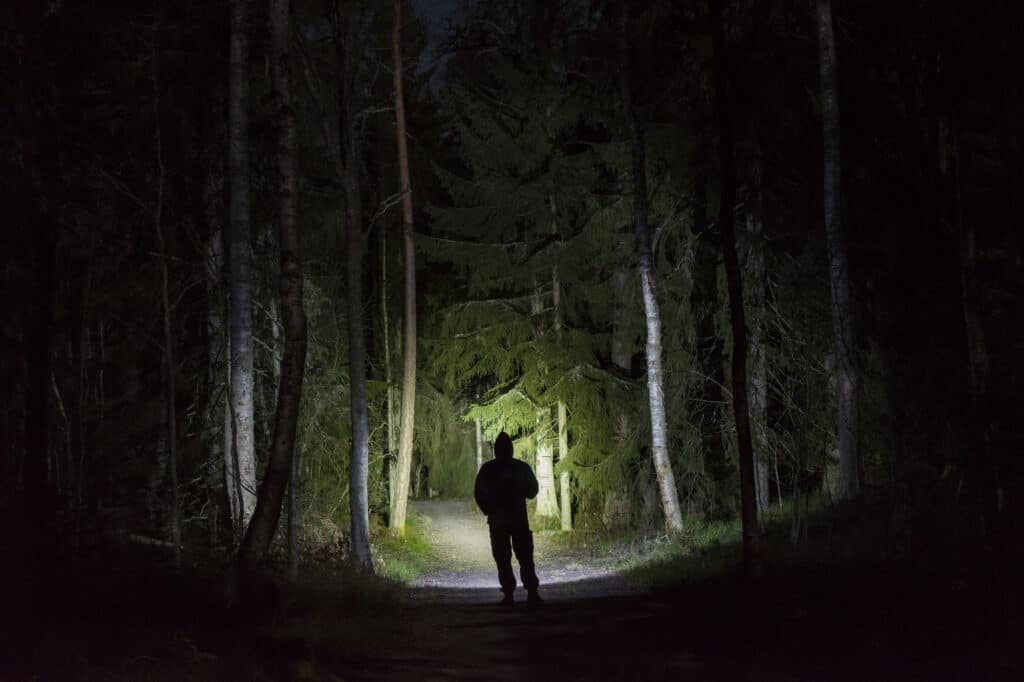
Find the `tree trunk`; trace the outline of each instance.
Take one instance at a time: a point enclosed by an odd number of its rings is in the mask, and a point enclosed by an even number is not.
[[[749,192],[746,214],[747,248],[745,269],[750,279],[749,308],[753,311],[754,319],[751,325],[750,351],[751,361],[750,396],[751,423],[754,455],[756,503],[758,513],[763,516],[768,510],[770,502],[770,458],[768,450],[767,409],[767,356],[764,341],[764,327],[766,284],[766,247],[763,237],[763,212],[762,171],[759,144],[755,143],[755,151],[750,165]]]
[[[158,31],[158,19],[155,15],[152,28],[151,63],[153,74],[153,111],[154,115],[157,174],[157,193],[154,217],[154,222],[160,256],[161,284],[161,302],[163,317],[164,364],[166,368],[165,403],[167,426],[169,473],[171,492],[171,529],[175,566],[181,566],[181,532],[177,467],[176,403],[174,340],[172,331],[166,247],[163,230],[164,189],[166,176],[163,155],[162,134],[160,124],[160,93],[159,52],[157,43]]]
[[[228,120],[229,134],[228,165],[230,196],[230,215],[231,323],[230,334],[231,356],[231,380],[234,444],[237,459],[241,506],[239,529],[244,532],[256,506],[256,464],[255,451],[252,295],[252,252],[250,228],[248,128],[248,0],[230,0],[230,54]]]
[[[475,420],[476,448],[476,469],[479,473],[483,463],[483,442],[482,435],[481,420],[478,415]]]
[[[722,0],[713,0],[711,5],[712,17],[713,64],[715,87],[715,106],[719,127],[719,161],[722,175],[718,221],[729,296],[731,328],[733,338],[731,383],[734,419],[736,424],[741,486],[741,510],[744,563],[748,565],[754,558],[758,533],[755,496],[754,464],[747,398],[747,370],[746,325],[741,274],[737,255],[733,213],[735,201],[735,172],[733,156],[732,125],[727,94],[726,72]]]
[[[836,52],[833,34],[831,0],[817,0],[816,4],[824,148],[824,221],[830,268],[830,279],[832,298],[832,321],[835,349],[835,369],[837,373],[839,450],[840,466],[837,496],[843,500],[852,500],[859,496],[860,488],[858,453],[857,377],[853,357],[853,332],[847,252],[841,227],[840,160],[840,117],[836,68]]]
[[[239,559],[241,567],[251,569],[264,557],[276,532],[285,490],[291,472],[298,418],[301,400],[306,350],[306,320],[303,307],[303,277],[300,232],[296,212],[298,195],[297,142],[294,110],[292,106],[290,48],[292,37],[289,0],[271,0],[270,9],[271,36],[271,60],[278,107],[276,118],[278,126],[277,163],[279,172],[280,246],[280,298],[284,343],[271,449],[254,514],[240,549]]]
[[[363,236],[361,199],[360,195],[355,93],[359,61],[357,38],[358,23],[354,3],[348,3],[346,10],[338,12],[338,28],[342,51],[343,79],[339,109],[342,142],[338,157],[343,160],[338,167],[345,192],[347,233],[347,302],[350,390],[351,436],[349,486],[351,548],[356,565],[363,570],[372,570],[369,541],[368,502],[368,423],[365,345],[363,322],[362,278]]]
[[[571,482],[569,472],[563,470],[560,475],[561,530],[566,531],[572,530]],[[567,419],[567,411],[565,402],[559,401],[557,405],[558,423],[558,444],[559,448],[558,461],[563,463],[567,456],[568,450]]]
[[[413,212],[408,153],[406,142],[406,128],[402,76],[402,59],[400,39],[401,29],[401,0],[394,0],[394,21],[392,33],[392,45],[397,147],[398,151],[400,190],[402,194],[404,268],[404,313],[403,390],[401,412],[401,425],[396,493],[389,526],[404,536],[412,458],[416,386],[416,304],[415,257],[413,235]]]
[[[237,528],[239,523],[239,501],[237,483],[237,468],[232,454],[229,398],[227,394],[228,384],[226,377],[228,366],[226,348],[226,307],[223,293],[224,275],[224,239],[220,213],[217,208],[220,202],[221,185],[212,169],[207,178],[207,220],[209,231],[205,259],[207,310],[208,415],[210,422],[209,451],[211,466],[220,465],[228,500],[229,515],[232,526]]]
[[[381,238],[381,292],[382,334],[384,345],[385,379],[386,397],[386,412],[387,448],[384,460],[384,471],[388,485],[388,500],[390,509],[394,502],[394,490],[396,482],[396,457],[395,400],[393,380],[390,337],[392,332],[389,322],[388,303],[387,258],[387,226],[383,224],[380,228]]]
[[[549,433],[550,409],[541,409],[537,414],[536,476],[538,483],[538,493],[536,499],[536,512],[537,516],[558,517],[559,511],[554,472],[554,454]]]
[[[632,151],[633,223],[636,242],[647,332],[646,357],[652,440],[652,453],[667,530],[678,533],[682,528],[682,520],[675,480],[668,452],[661,341],[661,320],[657,298],[647,214],[647,199],[644,134],[637,121],[633,106],[629,75],[629,56],[625,33],[627,27],[623,25],[623,36],[620,42],[620,83],[622,99]]]

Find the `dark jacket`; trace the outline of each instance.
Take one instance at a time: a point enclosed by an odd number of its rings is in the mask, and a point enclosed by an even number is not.
[[[488,518],[488,523],[492,526],[499,526],[511,529],[529,529],[525,499],[535,497],[538,492],[538,483],[530,466],[524,462],[508,456],[491,460],[483,464],[476,479],[475,488],[475,499],[480,509]]]

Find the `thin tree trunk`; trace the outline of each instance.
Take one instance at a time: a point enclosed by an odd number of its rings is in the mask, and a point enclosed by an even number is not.
[[[395,410],[395,400],[392,370],[391,347],[391,330],[389,322],[388,301],[387,259],[387,228],[383,224],[380,229],[381,235],[381,291],[382,333],[384,346],[386,400],[386,414],[387,448],[384,464],[388,483],[388,492],[389,510],[394,501],[394,491],[397,468],[396,463],[396,434],[394,414]]]
[[[652,454],[667,529],[672,533],[682,530],[682,518],[674,476],[668,452],[667,433],[667,421],[664,392],[664,378],[662,366],[661,321],[657,298],[647,213],[647,199],[644,134],[638,123],[633,106],[629,75],[629,56],[624,24],[620,47],[620,83],[622,99],[632,151],[633,219],[647,331],[646,358],[652,441]]]
[[[163,211],[165,180],[166,176],[163,157],[162,136],[160,124],[160,84],[157,16],[154,17],[152,29],[151,60],[153,75],[153,111],[154,115],[157,173],[157,194],[154,217],[154,222],[160,256],[161,278],[161,301],[163,316],[164,361],[166,368],[166,410],[170,485],[171,489],[171,527],[175,566],[181,566],[181,533],[177,469],[176,400],[174,342],[172,331],[166,247],[163,230]]]
[[[750,397],[751,423],[754,453],[756,502],[758,513],[762,516],[767,513],[770,503],[770,461],[767,438],[767,357],[764,341],[764,328],[767,255],[763,238],[763,212],[762,173],[759,148],[756,144],[753,161],[750,166],[750,195],[747,201],[746,221],[748,246],[747,250],[746,269],[751,281],[749,306],[755,317],[751,327],[750,351],[751,359]]]
[[[853,359],[853,332],[847,252],[841,226],[840,161],[840,117],[836,68],[836,53],[833,33],[831,0],[817,0],[816,5],[824,148],[824,223],[829,257],[832,300],[832,321],[835,349],[835,366],[837,374],[840,473],[837,492],[840,499],[851,500],[859,497],[860,487],[858,452],[857,377]]]
[[[365,344],[363,324],[362,274],[363,241],[362,214],[359,181],[358,150],[355,97],[355,83],[358,71],[357,19],[354,3],[350,3],[343,12],[338,4],[338,29],[343,53],[340,61],[343,67],[339,114],[341,118],[339,140],[344,140],[339,151],[339,170],[345,193],[347,233],[347,306],[349,353],[351,434],[349,480],[349,495],[351,546],[356,565],[365,570],[372,570],[369,541],[368,502],[368,424],[365,359]]]
[[[224,240],[220,213],[216,207],[220,204],[221,186],[212,170],[207,177],[207,221],[209,229],[205,261],[207,304],[207,329],[208,397],[210,428],[209,451],[211,466],[220,465],[227,494],[231,526],[237,528],[239,503],[236,484],[237,474],[231,446],[230,409],[228,402],[226,374],[228,366],[226,347],[226,307],[223,293],[224,275]],[[218,408],[221,423],[219,429],[216,424]]]
[[[563,470],[560,475],[561,530],[566,531],[572,530],[571,482],[569,472]],[[557,405],[558,423],[558,440],[559,448],[558,461],[563,463],[568,453],[567,412],[565,401],[559,401]]]
[[[476,469],[479,473],[483,463],[483,444],[482,435],[481,420],[478,415],[475,420],[476,448]]]
[[[230,21],[229,120],[228,168],[230,193],[230,222],[231,314],[231,382],[235,444],[241,500],[240,528],[243,532],[253,513],[256,502],[256,466],[255,451],[252,296],[252,253],[250,225],[248,132],[248,0],[230,0]]]
[[[404,536],[412,458],[416,384],[416,306],[415,257],[413,237],[413,213],[408,152],[406,142],[406,125],[403,95],[401,46],[400,42],[401,22],[401,0],[394,0],[394,21],[392,33],[392,44],[397,145],[398,149],[400,190],[402,194],[404,269],[404,337],[403,360],[403,388],[397,484],[397,489],[389,526]]]
[[[302,391],[306,350],[306,320],[303,307],[303,279],[300,230],[297,218],[298,174],[296,155],[297,141],[294,110],[292,106],[290,49],[292,36],[289,0],[270,0],[271,60],[278,107],[276,118],[278,125],[277,161],[280,187],[280,298],[284,337],[284,345],[271,451],[254,513],[239,552],[239,563],[244,568],[251,569],[264,557],[277,530],[284,494],[293,464],[294,448]]]
[[[732,382],[733,410],[737,433],[741,490],[741,510],[744,562],[749,565],[754,557],[758,535],[753,452],[748,406],[746,327],[741,274],[737,255],[733,213],[735,201],[735,172],[733,156],[732,125],[727,94],[726,72],[722,0],[713,0],[711,5],[712,15],[713,65],[716,99],[715,106],[719,127],[719,161],[722,175],[718,221],[729,295],[731,328],[733,338],[732,361]]]

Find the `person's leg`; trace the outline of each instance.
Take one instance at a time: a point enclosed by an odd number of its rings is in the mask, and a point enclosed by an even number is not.
[[[523,586],[534,596],[540,583],[535,571],[533,535],[529,529],[517,530],[512,533],[512,545],[515,555],[520,567],[520,574]]]
[[[505,594],[511,596],[516,586],[516,580],[512,565],[512,549],[510,543],[510,534],[507,529],[494,526],[489,526],[492,555],[497,565],[499,582],[502,590]]]

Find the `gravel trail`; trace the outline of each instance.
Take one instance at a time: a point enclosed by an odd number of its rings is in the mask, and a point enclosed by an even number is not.
[[[408,593],[409,599],[416,602],[468,603],[489,603],[500,597],[496,569],[491,556],[486,518],[468,501],[463,500],[413,501],[412,507],[442,561],[440,566],[411,583]],[[628,583],[614,571],[609,561],[567,550],[553,541],[558,531],[534,532],[536,569],[540,580],[540,591],[545,600],[552,601],[631,594],[644,591],[644,587]],[[518,567],[514,559],[513,564],[518,577]],[[519,598],[526,597],[520,591],[516,591]]]

